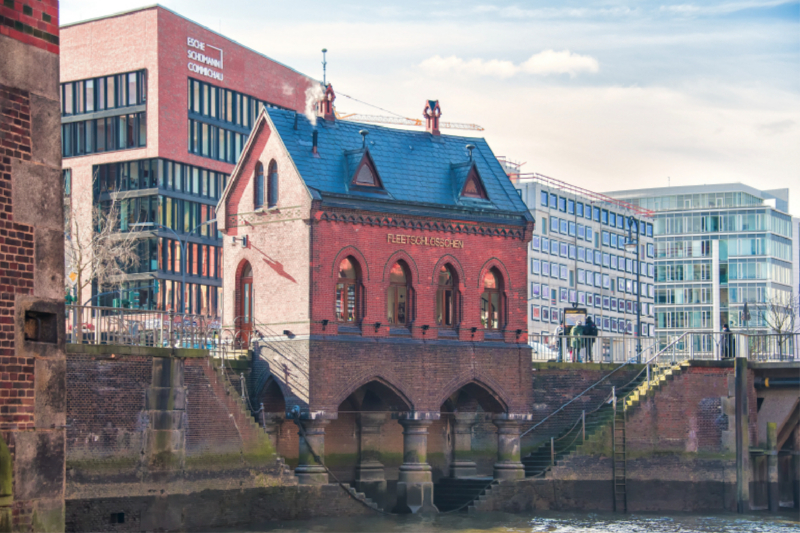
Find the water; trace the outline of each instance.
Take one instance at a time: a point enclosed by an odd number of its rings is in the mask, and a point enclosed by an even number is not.
[[[460,513],[425,518],[412,516],[334,518],[270,523],[246,530],[250,532],[289,533],[327,533],[331,532],[366,533],[378,532],[395,533],[675,533],[779,533],[800,532],[800,523],[796,515],[786,514],[776,517],[767,515],[742,517],[734,514],[710,515],[675,514],[634,514],[623,516],[606,513],[572,513],[536,512],[517,514],[495,513],[482,513],[475,515]]]

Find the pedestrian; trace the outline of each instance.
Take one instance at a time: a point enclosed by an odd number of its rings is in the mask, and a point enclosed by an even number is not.
[[[556,338],[557,352],[557,362],[563,362],[563,338],[565,331],[564,321],[563,321],[555,328],[554,334]]]
[[[598,332],[596,325],[593,321],[591,317],[587,317],[586,324],[584,328],[584,336],[586,336],[587,357],[586,359],[588,363],[593,361],[592,355],[593,349],[593,345]]]
[[[578,321],[575,326],[572,327],[570,333],[570,342],[572,347],[573,357],[573,362],[582,363],[581,352],[583,345],[584,327],[580,321]]]
[[[725,359],[734,357],[734,353],[733,336],[732,334],[727,323],[723,325],[722,333],[723,332],[721,343],[721,357]]]

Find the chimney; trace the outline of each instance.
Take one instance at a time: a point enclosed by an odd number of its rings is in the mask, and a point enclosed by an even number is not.
[[[330,83],[326,86],[323,98],[318,103],[318,115],[320,116],[325,120],[335,121],[334,104],[335,94]]]
[[[424,109],[423,114],[426,120],[426,131],[434,135],[440,135],[439,124],[439,119],[441,115],[441,109],[438,100],[428,100]]]
[[[312,135],[312,153],[316,155],[318,154],[318,130],[314,129]]]

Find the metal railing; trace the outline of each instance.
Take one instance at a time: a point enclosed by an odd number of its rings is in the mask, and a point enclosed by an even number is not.
[[[721,360],[736,357],[745,357],[754,362],[800,361],[800,333],[767,334],[757,333],[689,331],[671,336],[646,337],[616,336],[599,336],[595,337],[543,334],[529,336],[533,362],[541,361],[581,363],[585,362],[614,363],[636,362],[644,364],[658,352],[657,362],[679,362],[685,360]]]
[[[529,344],[532,350],[532,361],[615,363],[635,362],[650,353],[657,348],[657,339],[652,337],[614,336],[580,336],[541,334],[529,335]]]
[[[66,309],[66,342],[76,344],[141,346],[217,350],[232,342],[227,341],[217,318],[160,311],[107,307],[68,305]]]

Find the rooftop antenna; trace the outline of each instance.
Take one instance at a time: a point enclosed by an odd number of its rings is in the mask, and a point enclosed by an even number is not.
[[[323,47],[322,51],[323,55],[323,63],[322,61],[323,69],[323,86],[327,87],[326,78],[326,64],[327,66],[326,57],[327,49]]]
[[[368,130],[362,129],[363,130],[359,130],[359,133],[362,137],[362,148],[366,148],[366,137],[368,134],[369,133]]]
[[[472,161],[473,159],[473,155],[472,153],[475,148],[475,145],[471,144],[467,144],[466,147],[466,148],[469,152],[469,160]]]

